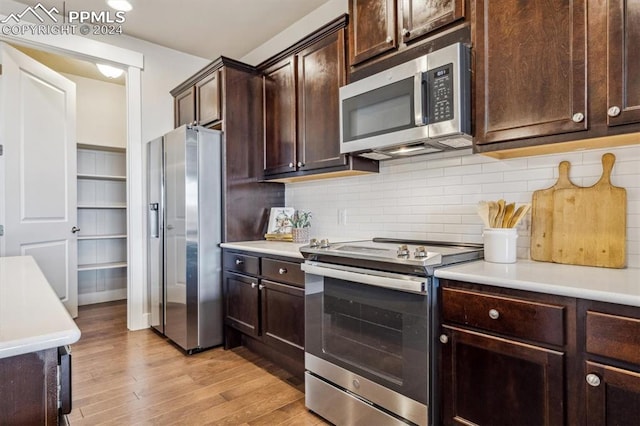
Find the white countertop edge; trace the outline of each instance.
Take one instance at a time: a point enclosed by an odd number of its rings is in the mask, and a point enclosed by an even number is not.
[[[282,241],[275,241],[259,240],[257,241],[233,242],[222,243],[219,245],[223,248],[274,255],[299,259],[303,259],[302,255],[299,251],[300,247],[307,244]]]
[[[80,338],[81,334],[80,330],[76,328],[62,331],[41,336],[36,336],[28,338],[12,341],[5,347],[0,346],[0,359],[55,348],[76,343]]]
[[[436,269],[435,276],[441,278],[534,292],[548,294],[640,307],[640,282],[637,283],[637,290],[631,293],[626,289],[616,288],[616,282],[607,286],[602,285],[602,275],[613,275],[612,281],[626,273],[629,282],[636,273],[640,276],[640,269],[613,269],[553,264],[549,263],[519,260],[519,262],[528,269],[529,274],[534,267],[544,269],[552,276],[554,269],[560,269],[566,272],[571,268],[580,268],[575,271],[590,271],[594,277],[593,282],[585,282],[581,285],[577,282],[572,282],[565,285],[555,282],[544,282],[558,279],[554,277],[548,281],[542,278],[538,281],[525,276],[501,276],[495,273],[487,274],[478,265],[483,264],[487,266],[488,262],[480,261],[443,268]]]

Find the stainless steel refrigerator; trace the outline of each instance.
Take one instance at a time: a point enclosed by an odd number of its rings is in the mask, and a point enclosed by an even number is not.
[[[150,299],[151,326],[189,353],[221,344],[223,340],[222,333],[222,320],[221,233],[222,198],[221,191],[221,152],[222,132],[197,127],[183,126],[147,143],[148,221],[148,287]]]

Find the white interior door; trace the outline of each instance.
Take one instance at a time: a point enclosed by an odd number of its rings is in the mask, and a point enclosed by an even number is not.
[[[4,43],[0,43],[0,61],[2,65],[0,81],[0,141],[4,146],[4,153],[0,160],[0,175],[4,188],[0,190],[0,217],[4,216],[4,236],[0,238],[0,256],[32,255],[72,316],[77,317],[77,238],[72,228],[76,226],[76,92],[74,83],[36,61]]]

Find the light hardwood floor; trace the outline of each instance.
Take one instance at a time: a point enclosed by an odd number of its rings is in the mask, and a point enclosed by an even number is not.
[[[160,425],[310,425],[327,424],[321,418],[306,410],[304,403],[303,384],[280,368],[244,348],[226,351],[218,348],[188,356],[151,330],[128,331],[126,327],[126,305],[124,301],[80,307],[76,322],[82,333],[80,341],[72,346],[72,384],[73,408],[67,419],[71,426],[104,424],[123,425],[139,424]]]

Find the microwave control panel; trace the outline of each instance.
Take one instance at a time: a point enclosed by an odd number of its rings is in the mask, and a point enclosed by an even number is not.
[[[452,63],[428,71],[427,82],[428,91],[427,95],[429,108],[429,123],[435,123],[454,119],[454,104],[453,71],[453,65]]]

